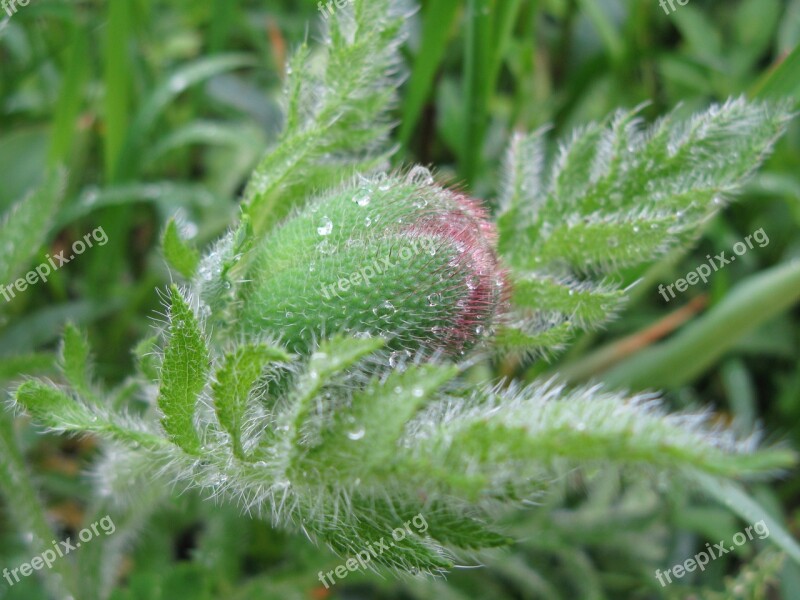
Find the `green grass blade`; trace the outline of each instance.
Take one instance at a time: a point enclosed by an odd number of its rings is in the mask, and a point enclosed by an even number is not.
[[[439,68],[455,21],[461,3],[455,0],[433,0],[423,16],[422,40],[414,65],[413,71],[404,95],[402,110],[403,116],[399,136],[402,146],[407,146],[421,114],[424,105],[432,92],[435,76]]]
[[[707,494],[727,507],[749,524],[754,524],[763,520],[769,532],[769,540],[789,555],[795,562],[800,563],[800,545],[782,523],[772,516],[737,483],[723,480],[701,473],[693,473],[691,476]]]
[[[79,24],[75,24],[72,37],[67,67],[63,75],[63,81],[53,119],[53,130],[49,157],[51,165],[66,163],[71,149],[76,129],[76,122],[83,103],[83,92],[87,78],[89,62],[88,47],[89,37],[86,30]]]
[[[778,266],[750,278],[737,286],[715,307],[669,340],[639,353],[605,375],[602,379],[615,386],[638,389],[651,388],[673,388],[691,381],[713,364],[741,338],[761,324],[783,312],[800,300],[800,260]]]
[[[170,75],[158,86],[146,98],[131,125],[120,154],[119,165],[120,173],[133,174],[144,155],[144,145],[148,135],[153,129],[159,118],[176,97],[191,87],[222,73],[253,65],[254,61],[250,56],[238,54],[226,54],[199,59],[182,66]]]
[[[752,99],[769,100],[781,100],[788,97],[793,98],[796,106],[798,97],[800,93],[800,45],[765,74],[754,86],[750,95]]]
[[[105,87],[104,109],[105,113],[105,134],[104,155],[106,182],[111,183],[117,179],[119,160],[128,128],[128,117],[131,100],[132,85],[130,79],[132,72],[130,68],[128,50],[131,27],[131,0],[117,0],[108,4],[108,21],[106,26],[105,47],[104,55],[105,59],[104,77]]]
[[[491,4],[490,0],[467,0],[467,22],[465,40],[464,91],[464,100],[465,128],[462,141],[460,173],[468,185],[474,182],[480,168],[488,116],[488,104],[490,95],[491,63],[492,24],[490,8]]]

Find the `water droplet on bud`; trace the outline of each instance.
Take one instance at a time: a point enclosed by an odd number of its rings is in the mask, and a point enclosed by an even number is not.
[[[354,203],[355,203],[362,207],[365,207],[369,205],[371,200],[371,190],[368,188],[360,188],[355,194],[352,199]]]
[[[347,437],[351,440],[355,441],[360,440],[365,436],[365,431],[364,427],[360,427],[356,429],[348,432],[347,433]]]
[[[421,185],[430,185],[434,183],[434,180],[430,170],[425,167],[419,165],[412,168],[407,177],[409,183]]]
[[[317,233],[322,236],[330,235],[333,229],[333,222],[329,217],[325,216],[321,221],[317,229]]]
[[[380,318],[384,320],[387,320],[398,311],[390,301],[386,300],[379,305],[373,309],[373,313]]]

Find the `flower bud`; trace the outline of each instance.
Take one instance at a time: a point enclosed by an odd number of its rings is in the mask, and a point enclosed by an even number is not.
[[[245,335],[276,334],[295,352],[306,352],[316,339],[339,332],[387,337],[390,348],[413,351],[423,347],[461,354],[491,331],[504,301],[506,282],[495,251],[496,231],[485,210],[465,195],[438,187],[427,177],[420,181],[420,168],[406,178],[383,178],[346,188],[306,207],[256,246],[244,286],[239,325]]]

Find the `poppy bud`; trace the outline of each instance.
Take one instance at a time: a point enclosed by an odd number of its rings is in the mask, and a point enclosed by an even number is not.
[[[506,282],[495,251],[496,231],[485,210],[475,201],[462,194],[435,186],[428,170],[416,168],[407,176],[366,180],[316,201],[294,216],[256,246],[242,292],[244,300],[238,322],[245,335],[266,333],[280,336],[292,351],[303,353],[316,339],[339,332],[386,337],[394,350],[439,349],[449,354],[465,352],[491,331],[504,301]]]

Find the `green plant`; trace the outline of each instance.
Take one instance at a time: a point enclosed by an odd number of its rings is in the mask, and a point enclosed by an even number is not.
[[[324,62],[317,63],[303,46],[290,63],[284,133],[252,175],[239,223],[200,258],[172,223],[164,233],[164,253],[188,285],[170,288],[163,331],[137,349],[139,371],[130,385],[148,400],[140,415],[128,410],[129,385],[107,394],[92,381],[88,347],[76,330],[68,330],[61,357],[65,387],[31,379],[15,390],[14,403],[53,432],[94,434],[110,443],[97,479],[119,496],[118,464],[221,497],[282,526],[300,528],[345,556],[355,553],[420,512],[431,526],[424,536],[410,536],[375,561],[400,570],[432,572],[451,568],[460,553],[509,543],[492,525],[494,512],[544,494],[565,471],[646,467],[679,480],[765,476],[794,463],[793,453],[779,448],[755,449],[754,441],[717,428],[702,414],[668,412],[655,397],[542,379],[528,385],[475,381],[474,365],[498,355],[555,355],[580,331],[597,329],[619,310],[631,285],[650,265],[693,242],[707,222],[767,156],[789,118],[790,106],[734,99],[687,119],[673,114],[646,129],[635,111],[622,111],[576,132],[550,158],[544,134],[515,135],[507,156],[495,224],[467,195],[442,187],[423,167],[387,174],[389,108],[394,101],[403,9],[399,3],[375,0],[338,13],[331,23]],[[329,293],[341,278],[403,250],[411,241],[423,250],[358,289]],[[94,575],[70,585],[85,586],[84,598],[107,591],[115,552],[98,557]],[[32,500],[9,488],[7,495],[29,504]]]

